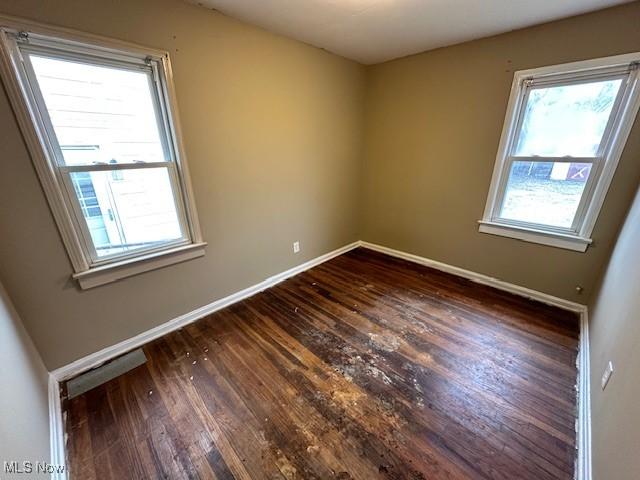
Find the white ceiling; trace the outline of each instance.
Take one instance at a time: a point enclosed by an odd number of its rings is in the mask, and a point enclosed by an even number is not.
[[[372,64],[419,52],[595,10],[626,2],[629,0],[186,0],[192,3],[217,10],[227,15],[330,51],[365,64]]]

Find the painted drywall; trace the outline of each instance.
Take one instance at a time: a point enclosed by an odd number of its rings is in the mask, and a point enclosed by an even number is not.
[[[174,0],[68,0],[64,1],[2,0],[0,12],[170,51],[175,79],[180,117],[201,225],[208,246],[206,256],[82,292],[70,278],[72,270],[5,94],[0,93],[0,140],[3,171],[0,180],[0,274],[49,370],[149,329],[196,308],[261,281],[270,276],[359,239],[359,184],[361,165],[365,69],[360,64],[242,23],[212,11]],[[302,251],[297,255],[292,252],[292,242],[300,240]]]
[[[593,234],[594,244],[585,254],[479,233],[477,222],[482,216],[490,183],[514,71],[635,51],[640,51],[640,1],[630,4],[437,50],[369,67],[365,139],[365,178],[363,188],[363,239],[481,273],[584,304],[593,290],[597,275],[609,254],[614,238],[640,178],[640,122],[636,122]],[[585,288],[581,296],[575,291],[576,285]]]
[[[1,478],[43,478],[43,474],[8,474],[5,470],[5,462],[18,462],[20,468],[27,469],[23,462],[50,462],[49,422],[48,413],[48,396],[47,392],[48,374],[42,361],[24,327],[4,287],[0,283],[0,383],[3,392],[0,396],[0,466]]]
[[[591,375],[593,474],[594,480],[606,479],[633,480],[640,478],[640,386],[640,314],[640,270],[637,265],[640,254],[640,195],[639,191],[627,218],[602,279],[601,285],[590,307],[590,323]],[[601,377],[609,361],[613,361],[614,371],[605,390],[601,390]]]

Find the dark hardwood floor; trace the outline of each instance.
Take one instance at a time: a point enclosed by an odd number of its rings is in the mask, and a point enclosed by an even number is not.
[[[66,401],[69,463],[73,479],[211,478],[216,479],[506,479],[573,479],[575,450],[576,368],[579,329],[578,316],[470,282],[463,279],[359,248],[145,346],[148,363],[71,401]]]

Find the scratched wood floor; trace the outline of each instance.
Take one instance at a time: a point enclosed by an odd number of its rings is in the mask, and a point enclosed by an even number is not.
[[[146,478],[261,479],[572,479],[575,453],[576,366],[579,329],[577,316],[446,274],[359,248],[145,346],[148,363],[71,401],[66,401],[69,463],[72,479],[142,479]]]

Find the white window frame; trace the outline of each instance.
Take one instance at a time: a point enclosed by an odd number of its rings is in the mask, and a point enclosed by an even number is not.
[[[0,73],[36,170],[62,238],[74,271],[72,275],[84,290],[130,276],[204,255],[205,246],[199,225],[184,147],[182,143],[170,60],[167,52],[64,29],[51,27],[11,17],[0,16]],[[43,101],[29,60],[22,57],[21,48],[31,51],[57,49],[56,58],[66,57],[89,61],[97,65],[116,65],[120,68],[136,69],[151,72],[151,82],[156,110],[160,118],[161,137],[166,161],[162,162],[107,165],[103,167],[89,166],[67,166],[59,159],[60,149]],[[84,171],[152,168],[160,166],[168,169],[183,238],[154,247],[117,255],[98,257],[71,183],[69,172]]]
[[[591,235],[623,150],[640,106],[640,77],[638,67],[640,52],[515,72],[490,187],[483,216],[479,223],[479,232],[486,233],[583,252],[592,242]],[[595,157],[582,158],[576,157],[520,157],[515,155],[516,142],[531,87],[545,85],[579,83],[596,78],[624,78],[616,100],[598,152]],[[500,214],[506,191],[506,186],[513,161],[591,163],[592,167],[581,198],[572,226],[568,228],[555,227],[501,218]]]

